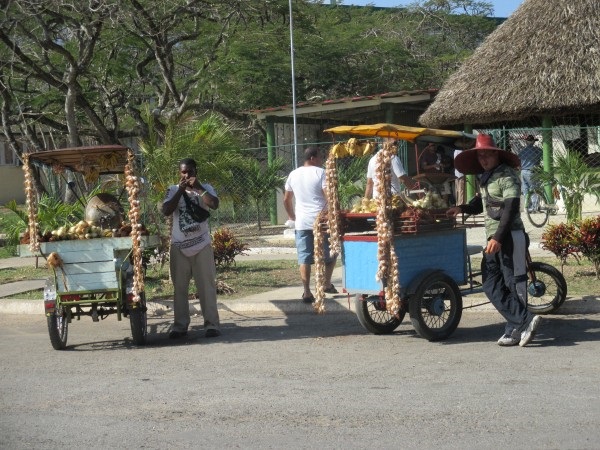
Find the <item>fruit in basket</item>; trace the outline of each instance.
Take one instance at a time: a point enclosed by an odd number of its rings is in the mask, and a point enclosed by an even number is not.
[[[351,213],[373,213],[377,211],[378,205],[377,200],[371,199],[365,197],[357,201],[351,209]]]
[[[420,199],[413,201],[412,206],[425,209],[435,209],[448,208],[447,202],[436,192],[428,191],[424,197]]]

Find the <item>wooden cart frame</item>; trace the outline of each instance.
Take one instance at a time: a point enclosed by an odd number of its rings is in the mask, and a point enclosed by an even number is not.
[[[129,317],[133,341],[137,345],[145,345],[147,333],[147,309],[144,288],[144,275],[141,250],[148,247],[155,247],[158,243],[158,236],[142,236],[139,209],[139,178],[135,169],[135,158],[131,150],[124,146],[112,145],[108,146],[80,147],[26,154],[24,158],[25,182],[29,220],[29,244],[20,246],[20,256],[41,256],[48,260],[53,276],[44,291],[44,309],[47,321],[50,340],[54,349],[60,350],[66,348],[68,333],[68,324],[75,318],[79,319],[83,316],[90,316],[94,322],[114,314],[120,321],[123,316]],[[67,170],[80,173],[93,172],[97,176],[104,174],[125,174],[128,199],[130,204],[129,219],[132,229],[130,237],[103,237],[91,239],[69,240],[50,242],[39,242],[37,223],[37,197],[35,192],[31,165],[46,165],[60,176]]]

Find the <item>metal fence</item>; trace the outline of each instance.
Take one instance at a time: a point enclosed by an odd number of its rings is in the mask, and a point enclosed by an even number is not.
[[[511,128],[475,129],[473,133],[488,133],[493,135],[498,146],[518,154],[525,145],[525,137],[532,134],[537,140],[536,145],[542,147],[550,138],[554,156],[563,155],[568,151],[578,152],[590,167],[600,169],[600,127],[594,126],[583,127],[578,125],[560,125],[547,130],[538,126]],[[240,186],[221,186],[218,193],[221,199],[221,206],[211,219],[212,227],[227,227],[239,234],[268,234],[273,232],[273,226],[280,225],[278,232],[287,218],[282,203],[283,191],[261,199],[258,206],[253,202],[237,203],[227,194]],[[341,208],[349,208],[354,198],[362,195],[366,181],[366,169],[369,157],[361,158],[344,158],[338,162]],[[333,142],[300,143],[295,150],[293,145],[275,146],[274,155],[285,163],[280,176],[285,177],[296,167],[295,158],[301,166],[304,149],[308,146],[319,146],[326,155]],[[417,172],[416,162],[423,146],[400,141],[399,146],[399,156],[411,176]],[[266,165],[268,151],[266,147],[244,150],[253,156]],[[453,149],[446,146],[445,150],[448,156],[453,156]]]

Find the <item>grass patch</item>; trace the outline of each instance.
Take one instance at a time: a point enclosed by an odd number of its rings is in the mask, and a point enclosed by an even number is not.
[[[231,294],[220,294],[218,298],[236,299],[292,285],[300,285],[301,281],[298,266],[295,260],[266,260],[264,261],[248,261],[238,262],[235,266],[218,270],[218,279],[235,291]],[[173,286],[168,277],[168,267],[164,267],[161,271],[160,267],[149,267],[146,276],[145,285],[148,300],[157,299],[173,299]],[[26,280],[43,279],[51,275],[51,271],[45,267],[37,268],[28,266],[22,267],[0,269],[0,284]],[[15,295],[8,298],[33,299],[41,299],[41,290],[35,290]],[[190,293],[196,292],[193,280],[190,284]]]
[[[287,286],[300,286],[301,282],[297,262],[293,260],[265,260],[263,261],[242,261],[229,268],[218,270],[218,279],[228,285],[234,292],[230,294],[219,294],[220,299],[235,299],[265,292]],[[596,296],[600,291],[600,281],[596,278],[593,265],[589,261],[582,260],[580,264],[572,260],[564,266],[564,275],[568,285],[568,293],[569,297]],[[149,267],[145,282],[148,299],[171,299],[173,295],[173,287],[168,278],[168,266],[161,270],[157,267]],[[13,268],[0,269],[0,284],[31,279],[44,279],[52,274],[46,267],[37,268],[29,266]],[[13,298],[32,299],[41,299],[41,290],[14,295]],[[537,258],[534,260],[553,265],[560,270],[560,265],[556,258]],[[480,260],[474,258],[472,262],[474,269],[480,266]],[[190,293],[196,292],[193,281],[190,285]]]

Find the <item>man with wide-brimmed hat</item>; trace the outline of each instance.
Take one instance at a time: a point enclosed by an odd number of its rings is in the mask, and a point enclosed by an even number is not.
[[[494,306],[507,321],[504,334],[498,341],[500,346],[527,345],[533,338],[540,321],[540,317],[529,312],[527,308],[527,286],[526,255],[528,240],[520,214],[520,197],[521,189],[519,175],[515,169],[519,167],[520,161],[517,155],[497,147],[491,135],[479,134],[474,147],[459,154],[455,160],[455,167],[464,174],[478,174],[481,196],[477,196],[467,204],[448,209],[448,215],[455,215],[462,212],[474,215],[486,211],[485,223],[487,243],[484,253],[484,292]]]
[[[543,154],[543,150],[534,144],[538,140],[532,135],[528,135],[525,139],[526,145],[518,154],[520,161],[521,172],[522,194],[526,200],[528,192],[535,186],[532,179],[533,171],[535,168],[540,166]],[[531,208],[531,204],[527,206]]]

